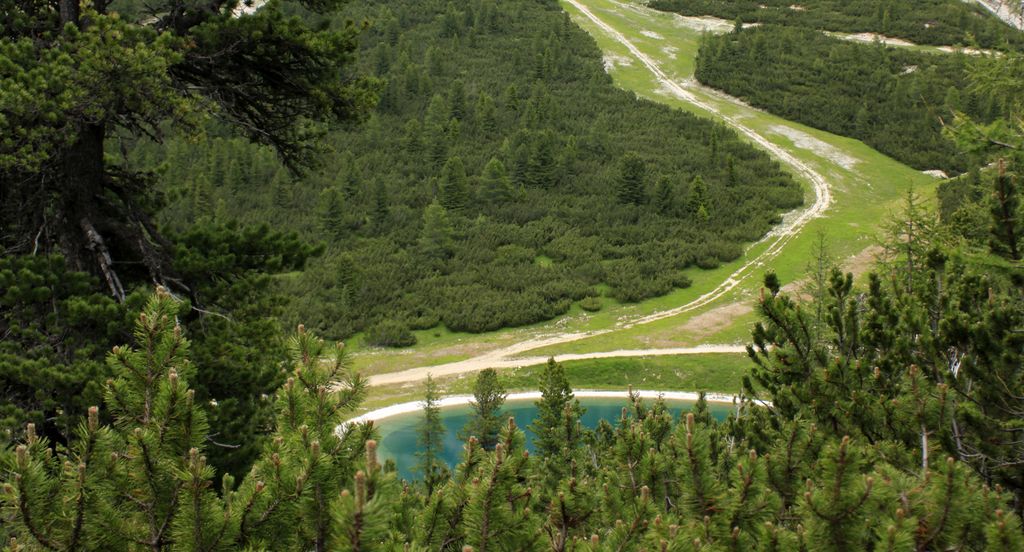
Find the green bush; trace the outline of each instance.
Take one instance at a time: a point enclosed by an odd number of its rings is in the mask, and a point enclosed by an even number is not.
[[[602,300],[598,297],[588,297],[580,301],[580,307],[584,310],[590,312],[595,312],[600,311],[603,305]]]
[[[410,330],[406,323],[392,320],[384,320],[373,325],[367,330],[365,339],[368,344],[377,346],[388,347],[408,347],[416,344],[417,340]]]

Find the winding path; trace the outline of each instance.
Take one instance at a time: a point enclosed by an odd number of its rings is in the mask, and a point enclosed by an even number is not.
[[[724,296],[780,252],[787,243],[810,221],[821,216],[833,201],[828,181],[811,167],[736,118],[725,114],[697,94],[704,94],[739,104],[738,100],[701,85],[692,79],[681,82],[674,81],[647,55],[621,33],[602,20],[577,0],[565,0],[607,34],[622,45],[653,74],[657,81],[676,97],[712,114],[723,121],[800,174],[811,184],[815,198],[813,204],[786,217],[785,221],[758,243],[768,243],[764,250],[741,266],[711,291],[681,306],[633,319],[623,318],[613,328],[588,332],[562,333],[535,337],[461,361],[374,375],[368,379],[371,386],[404,384],[425,379],[428,374],[435,376],[453,375],[491,368],[510,368],[534,365],[545,362],[547,356],[519,357],[522,353],[549,346],[567,343],[672,317],[701,308]],[[702,345],[696,347],[624,350],[558,355],[553,358],[558,361],[610,358],[720,353],[743,353],[746,348],[738,345]]]

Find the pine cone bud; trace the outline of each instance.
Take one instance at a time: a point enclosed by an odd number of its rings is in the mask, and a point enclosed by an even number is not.
[[[377,441],[372,439],[365,442],[366,462],[368,471],[372,473],[378,468]]]
[[[96,432],[99,426],[98,413],[98,406],[90,406],[88,410],[87,426],[90,432]]]
[[[694,432],[695,418],[692,412],[688,412],[686,418],[686,424],[687,431],[690,435]]]
[[[650,490],[646,485],[641,487],[641,500],[645,501],[645,502],[649,500],[650,496]]]
[[[463,552],[474,552],[474,548],[472,546],[466,545],[467,546],[463,546],[462,551]]]
[[[504,461],[504,457],[505,457],[504,453],[505,451],[504,447],[502,443],[498,443],[495,447],[495,456],[496,462],[500,463]]]
[[[310,445],[310,449],[311,455],[315,458],[320,456],[321,451],[320,442],[317,440],[313,440]]]
[[[600,539],[598,535],[596,534],[592,534],[590,538],[591,544],[596,547],[599,543]]]
[[[297,333],[302,336],[306,332],[304,324],[298,324],[297,329]]]
[[[16,462],[18,467],[23,470],[27,469],[29,460],[28,448],[24,445],[18,445],[16,448]]]
[[[36,428],[35,423],[27,423],[26,426],[26,440],[30,445],[35,443],[37,439]]]
[[[168,378],[170,385],[173,390],[177,388],[178,380],[178,375],[175,369],[171,368],[168,374]]]
[[[355,479],[356,503],[358,511],[362,511],[366,501],[367,492],[366,483],[366,475],[362,470],[356,472]]]

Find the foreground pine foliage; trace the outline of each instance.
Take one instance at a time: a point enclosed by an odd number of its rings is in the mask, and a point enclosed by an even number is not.
[[[23,550],[569,550],[1020,550],[1024,545],[1020,523],[1002,492],[985,487],[970,467],[949,457],[921,468],[904,463],[897,444],[838,435],[798,415],[792,420],[773,419],[773,410],[745,402],[727,422],[714,422],[702,400],[683,420],[674,420],[661,402],[646,405],[636,398],[614,426],[605,422],[595,431],[576,433],[580,411],[557,364],[550,363],[545,379],[545,419],[536,426],[543,442],[564,444],[546,447],[543,459],[526,453],[524,432],[509,419],[491,452],[471,437],[451,478],[434,486],[398,481],[393,467],[379,463],[371,426],[342,423],[364,395],[365,383],[347,368],[341,345],[333,350],[301,328],[292,340],[293,372],[277,394],[277,428],[259,460],[241,482],[225,476],[218,491],[204,455],[205,420],[188,385],[194,371],[188,360],[189,344],[175,318],[175,300],[159,289],[136,324],[135,347],[116,347],[108,358],[116,377],[107,383],[105,406],[112,422],[103,424],[94,406],[69,447],[55,446],[28,428],[25,442],[4,453],[3,530],[9,533],[8,550]]]

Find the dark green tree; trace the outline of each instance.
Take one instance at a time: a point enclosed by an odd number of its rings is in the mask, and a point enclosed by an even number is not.
[[[550,358],[540,377],[539,386],[542,398],[536,402],[537,414],[529,429],[535,434],[534,444],[540,455],[549,462],[556,463],[579,444],[582,436],[579,429],[579,419],[584,411],[575,397],[562,365]]]
[[[437,384],[429,373],[425,385],[423,408],[423,417],[418,430],[418,444],[420,448],[417,453],[418,462],[417,469],[423,479],[428,497],[449,477],[448,468],[443,459],[445,430],[441,416],[441,411],[438,403],[440,396]]]
[[[460,157],[456,156],[448,159],[442,170],[439,186],[439,197],[440,203],[449,213],[461,213],[469,207],[470,195],[468,182],[465,167]]]
[[[645,202],[645,176],[646,168],[644,162],[636,153],[629,152],[620,161],[616,192],[616,196],[620,203],[639,205]]]
[[[460,433],[460,438],[465,441],[474,436],[485,450],[493,450],[498,441],[499,435],[506,423],[501,409],[505,401],[507,394],[504,386],[501,382],[495,369],[490,368],[479,372],[475,379],[473,390],[474,399],[471,403],[473,413],[470,419]]]
[[[132,17],[112,12],[107,2],[85,5],[77,0],[63,0],[47,5],[16,2],[5,8],[7,24],[0,28],[0,63],[9,68],[0,97],[0,134],[13,138],[0,145],[0,178],[5,182],[2,216],[6,224],[1,243],[7,253],[61,252],[70,268],[100,275],[110,293],[122,302],[135,281],[155,281],[193,295],[200,291],[181,279],[172,262],[174,249],[153,221],[154,191],[150,175],[136,173],[107,155],[107,139],[119,135],[159,136],[167,123],[184,130],[198,129],[198,120],[213,112],[256,142],[272,146],[289,166],[297,168],[311,160],[320,121],[348,122],[360,118],[373,103],[372,83],[355,75],[352,64],[359,27],[353,24],[336,29],[313,29],[298,18],[285,15],[276,4],[235,17],[229,0],[194,6],[172,0],[148,6],[148,14]],[[333,4],[310,1],[304,7],[318,12]]]
[[[504,165],[499,159],[492,157],[484,167],[483,173],[480,178],[480,184],[479,193],[481,201],[486,205],[495,206],[500,206],[507,202],[512,198],[513,192],[511,181]]]
[[[419,240],[419,251],[430,259],[443,260],[451,255],[452,241],[454,230],[446,209],[435,199],[424,211],[422,228]]]

